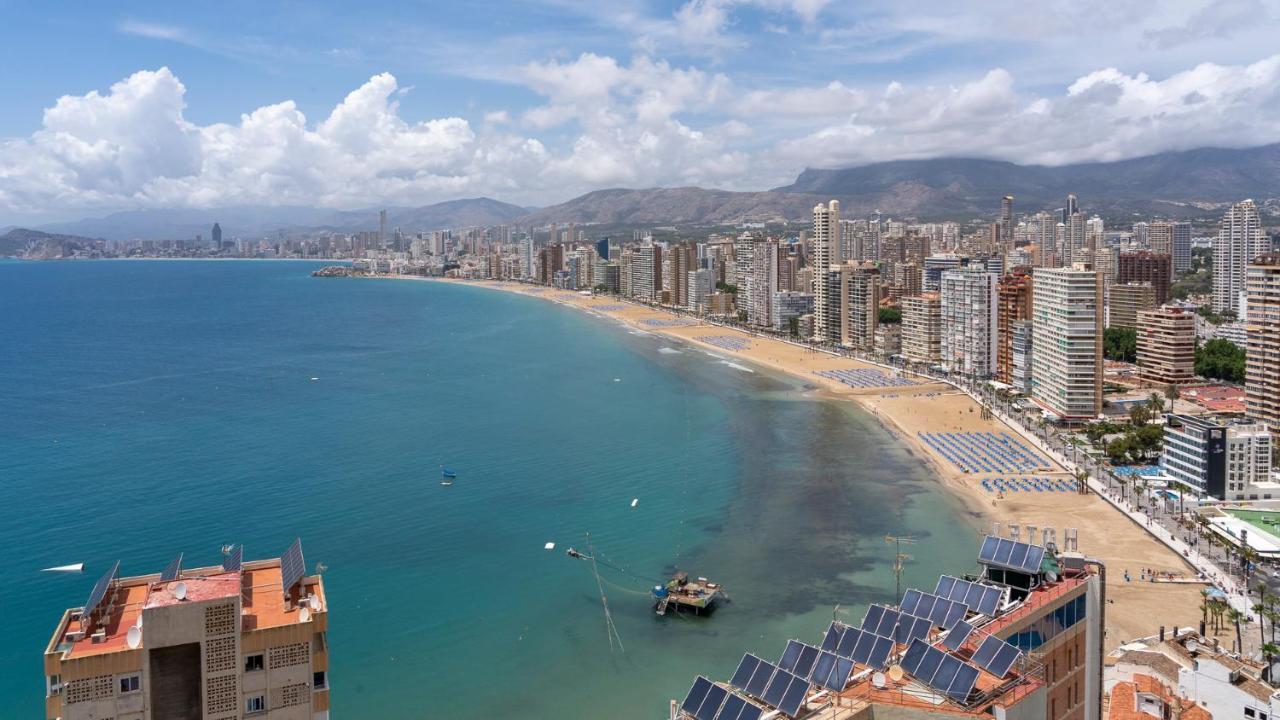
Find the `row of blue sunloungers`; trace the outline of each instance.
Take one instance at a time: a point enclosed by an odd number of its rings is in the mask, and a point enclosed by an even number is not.
[[[1026,471],[1043,467],[1046,463],[1006,433],[978,432],[949,432],[923,433],[919,434],[923,441],[965,472],[1009,473]]]
[[[989,492],[1015,492],[1019,491],[1034,492],[1073,492],[1075,488],[1071,481],[1059,478],[1041,477],[1016,477],[1014,478],[984,478],[981,482],[983,487]]]

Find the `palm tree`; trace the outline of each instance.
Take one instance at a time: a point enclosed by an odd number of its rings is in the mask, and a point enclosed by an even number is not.
[[[1234,626],[1236,635],[1236,650],[1243,656],[1244,652],[1241,625],[1241,620],[1245,618],[1245,614],[1234,608],[1230,608],[1226,613],[1226,617],[1231,620]]]
[[[1263,677],[1269,682],[1271,681],[1270,673],[1270,669],[1277,656],[1280,656],[1280,646],[1268,643],[1263,645],[1261,650],[1266,662],[1267,668],[1263,671],[1267,674]]]

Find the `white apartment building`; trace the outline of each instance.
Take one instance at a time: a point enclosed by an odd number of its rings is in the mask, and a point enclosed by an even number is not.
[[[984,269],[970,267],[948,270],[942,273],[940,283],[942,321],[941,348],[942,364],[952,372],[983,378],[989,377],[995,373],[997,358],[998,277]]]
[[[1103,311],[1102,284],[1097,273],[1078,263],[1066,268],[1038,268],[1034,271],[1033,326],[1035,345],[1032,362],[1032,398],[1048,414],[1062,421],[1081,421],[1096,419],[1102,410],[1103,355],[1102,351]]]
[[[1251,500],[1280,498],[1280,486],[1269,478],[1273,438],[1262,423],[1240,424],[1223,424],[1203,417],[1169,414],[1167,418],[1160,468],[1177,484],[1199,495],[1225,500]]]
[[[1213,284],[1212,307],[1215,312],[1234,311],[1243,316],[1245,307],[1247,267],[1255,258],[1268,250],[1268,240],[1264,233],[1256,206],[1252,200],[1245,200],[1232,206],[1223,217],[1213,249]]]
[[[813,284],[814,306],[814,337],[820,340],[838,340],[839,327],[831,327],[831,319],[839,315],[831,312],[831,303],[839,300],[830,297],[828,271],[833,263],[840,246],[840,220],[839,201],[831,200],[828,204],[815,206],[813,210],[812,239],[812,248],[814,272]]]

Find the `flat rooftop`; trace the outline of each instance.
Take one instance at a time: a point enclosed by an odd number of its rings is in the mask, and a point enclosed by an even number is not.
[[[241,596],[241,632],[247,632],[300,623],[298,607],[287,607],[283,593],[280,560],[272,559],[247,563],[240,572],[225,572],[221,566],[183,570],[178,581],[161,581],[158,574],[120,578],[100,606],[109,609],[82,638],[77,638],[81,629],[80,608],[69,609],[64,614],[46,652],[61,652],[65,660],[129,650],[126,639],[128,630],[138,624],[144,610],[152,610],[182,603],[203,602]],[[328,609],[322,582],[318,576],[309,576],[302,579],[300,597],[311,595],[318,597],[322,611]],[[186,587],[185,599],[179,600],[174,593],[179,581]],[[104,631],[104,637],[96,642],[91,635],[98,630]]]

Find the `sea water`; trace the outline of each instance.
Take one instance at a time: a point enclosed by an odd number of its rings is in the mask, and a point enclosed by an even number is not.
[[[938,573],[970,571],[977,544],[974,522],[954,508],[925,467],[870,417],[849,403],[818,399],[810,385],[760,369],[751,373],[657,335],[633,335],[611,321],[530,297],[444,283],[308,277],[314,265],[298,262],[0,262],[0,580],[5,639],[0,645],[0,717],[40,717],[43,703],[42,653],[64,608],[82,605],[97,577],[119,558],[124,576],[157,572],[181,551],[188,567],[218,564],[223,544],[244,543],[248,559],[276,557],[300,536],[310,572],[321,563],[328,600],[333,718],[661,718],[698,673],[727,680],[744,651],[775,659],[789,637],[816,643],[833,616],[856,624],[869,602],[893,602],[891,534],[916,537],[902,584],[931,589]],[[710,618],[654,615],[647,589],[678,569],[723,583],[732,600]],[[589,563],[565,556],[568,546],[586,550],[589,532],[618,639],[609,642],[601,593]],[[84,575],[41,574],[41,568],[84,561]],[[441,465],[458,472],[452,487],[440,485]]]

